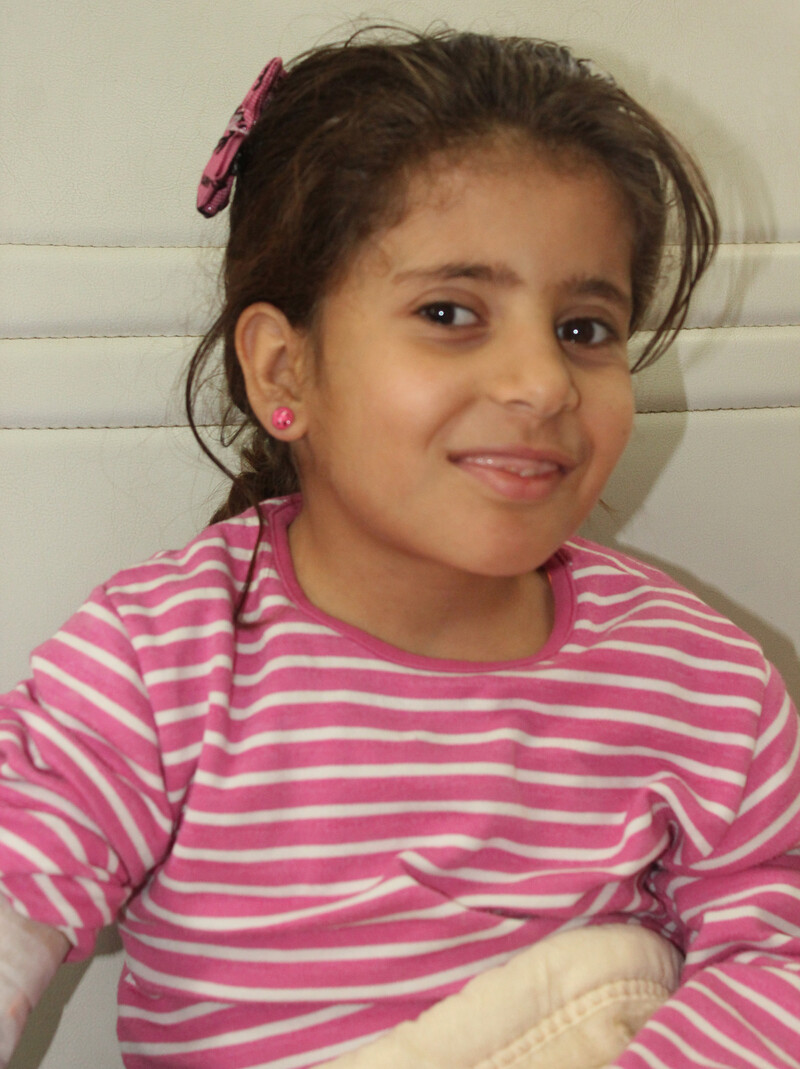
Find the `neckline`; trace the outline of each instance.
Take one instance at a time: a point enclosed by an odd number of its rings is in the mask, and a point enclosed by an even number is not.
[[[384,641],[357,627],[328,614],[309,601],[302,589],[296,575],[289,545],[288,528],[302,508],[302,495],[296,494],[284,499],[261,504],[268,509],[267,518],[276,570],[292,603],[308,617],[366,650],[378,659],[421,671],[467,674],[478,674],[526,669],[552,657],[563,645],[573,626],[576,606],[576,599],[569,563],[568,549],[562,546],[544,565],[553,592],[554,608],[554,624],[546,643],[531,657],[501,661],[475,661],[437,658],[409,652]]]

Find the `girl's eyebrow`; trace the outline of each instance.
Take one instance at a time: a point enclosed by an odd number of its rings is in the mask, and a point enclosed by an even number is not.
[[[393,281],[398,284],[410,281],[442,281],[465,278],[488,282],[503,287],[512,287],[522,284],[522,279],[512,268],[504,264],[490,264],[466,262],[450,262],[427,268],[421,268],[400,272],[393,277]],[[565,281],[561,288],[578,296],[595,296],[609,301],[617,305],[630,316],[632,309],[632,296],[605,277],[576,276]]]
[[[424,281],[451,280],[459,278],[466,278],[489,282],[497,285],[509,287],[521,284],[523,280],[514,270],[504,264],[487,264],[475,262],[451,262],[427,268],[421,268],[401,272],[395,275],[393,280],[396,284],[408,281]]]

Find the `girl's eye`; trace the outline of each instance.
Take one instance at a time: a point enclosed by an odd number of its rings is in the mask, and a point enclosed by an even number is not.
[[[616,332],[609,326],[600,320],[592,318],[575,318],[560,324],[556,330],[557,337],[564,342],[590,347],[602,345],[616,339]]]
[[[418,314],[429,321],[447,327],[459,327],[475,325],[478,321],[478,315],[468,308],[452,302],[443,301],[429,304],[424,306],[418,310]]]

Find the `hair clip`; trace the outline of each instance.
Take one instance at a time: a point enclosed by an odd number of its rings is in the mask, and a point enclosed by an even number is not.
[[[198,189],[197,208],[205,216],[209,218],[228,205],[235,175],[235,163],[242,144],[261,114],[265,103],[269,97],[274,86],[286,75],[280,58],[273,58],[262,71],[229,122],[224,134],[216,146],[202,175]]]

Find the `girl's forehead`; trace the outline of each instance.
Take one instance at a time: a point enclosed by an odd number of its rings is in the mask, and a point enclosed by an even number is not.
[[[491,246],[516,218],[538,221],[537,229],[544,233],[555,231],[557,220],[569,222],[570,212],[592,215],[602,212],[623,244],[628,245],[633,239],[633,222],[627,200],[608,171],[596,161],[518,144],[502,144],[454,158],[442,157],[432,159],[409,176],[401,211],[381,230],[373,235],[372,248],[390,248],[407,240],[428,244],[447,238],[469,240]]]
[[[602,175],[614,186],[613,178],[601,162],[591,155],[572,146],[548,146],[533,141],[531,137],[516,131],[503,131],[433,155],[409,172],[405,185],[405,206],[407,211],[425,205],[434,208],[442,207],[455,198],[470,184],[479,183],[489,189],[494,181],[498,196],[502,196],[508,177],[544,172],[563,177]]]
[[[597,165],[553,164],[549,158],[530,151],[515,154],[502,150],[489,154],[464,155],[458,160],[439,160],[417,170],[409,180],[402,214],[363,244],[332,293],[350,289],[351,295],[373,293],[384,280],[395,286],[463,278],[515,281],[528,286],[562,287],[575,278],[603,278],[619,293],[630,294],[634,232],[626,202],[609,175]]]
[[[473,194],[480,190],[484,204],[507,206],[510,184],[524,187],[526,178],[534,180],[546,176],[563,180],[568,187],[577,179],[587,179],[585,199],[613,203],[619,209],[621,240],[633,242],[635,226],[630,204],[613,175],[594,155],[572,146],[552,147],[535,142],[527,133],[515,130],[503,130],[438,151],[395,175],[391,183],[391,192],[374,228],[340,262],[325,288],[323,299],[341,291],[363,271],[389,270],[388,250],[404,237],[415,231],[431,241],[441,234],[444,222],[457,216],[459,207],[473,200]],[[461,215],[468,224],[471,216],[466,210]],[[483,231],[489,237],[493,227]]]

